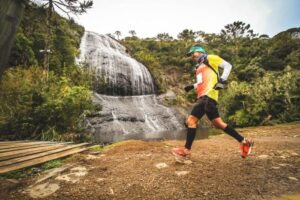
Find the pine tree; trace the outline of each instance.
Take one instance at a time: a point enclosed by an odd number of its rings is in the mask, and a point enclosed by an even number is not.
[[[42,0],[43,3],[42,6],[47,8],[47,24],[48,28],[47,35],[45,39],[45,45],[44,50],[40,51],[44,53],[44,69],[47,78],[47,76],[49,68],[49,58],[50,48],[51,32],[53,21],[53,13],[55,12],[55,8],[61,11],[67,15],[70,19],[70,13],[77,15],[77,14],[81,14],[85,13],[87,9],[91,8],[93,4],[93,0],[86,0],[82,1],[78,0]]]
[[[133,38],[136,34],[136,32],[134,30],[130,30],[129,32],[132,36]]]
[[[115,31],[115,35],[117,36],[118,40],[119,40],[120,35],[121,37],[121,32],[119,31]]]

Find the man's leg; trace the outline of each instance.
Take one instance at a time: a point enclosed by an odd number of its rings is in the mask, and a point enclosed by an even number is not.
[[[228,134],[234,138],[239,142],[242,142],[244,139],[235,129],[225,123],[220,117],[219,112],[217,106],[217,102],[214,100],[208,97],[207,96],[207,100],[205,103],[205,112],[207,116],[212,123],[215,127],[221,129]]]
[[[240,144],[240,148],[242,152],[242,158],[244,158],[248,156],[251,152],[252,147],[254,144],[254,142],[245,138],[242,136],[232,127],[223,122],[223,121],[220,117],[212,120],[213,125],[218,128],[221,129],[229,135],[236,139]]]
[[[185,148],[189,150],[191,149],[191,147],[196,135],[196,131],[198,120],[198,118],[192,115],[190,115],[187,120],[187,125],[188,127],[186,141]]]
[[[190,150],[194,140],[195,139],[196,131],[198,120],[199,119],[204,115],[204,103],[203,98],[202,98],[198,100],[197,103],[193,109],[190,116],[188,117],[187,122],[188,129],[187,132],[186,142],[185,147],[174,148],[172,149],[172,153],[177,156],[188,158],[191,155]]]
[[[188,127],[186,141],[185,148],[189,150],[191,149],[194,139],[195,139],[197,126],[199,119],[201,119],[205,113],[204,106],[206,101],[205,98],[199,98],[197,102],[187,120],[187,125]]]
[[[242,156],[243,158],[247,157],[250,154],[253,143],[254,145],[253,141],[249,140],[248,140],[239,134],[234,128],[229,125],[228,125],[220,118],[217,106],[217,103],[213,100],[209,98],[206,103],[205,107],[205,111],[208,117],[212,122],[215,127],[221,129],[226,133],[234,138],[240,143],[240,147],[242,151]]]
[[[219,117],[214,119],[213,118],[212,122],[215,127],[221,129],[226,133],[234,138],[239,142],[241,143],[244,139],[244,137],[239,134],[234,128],[229,125],[228,125]]]
[[[190,115],[187,120],[187,126],[188,126],[186,139],[186,143],[184,147],[174,148],[172,149],[172,153],[176,156],[180,157],[181,158],[190,158],[191,154],[190,149],[191,151],[191,147],[195,138],[196,133],[196,129],[198,121],[198,118],[192,115]]]

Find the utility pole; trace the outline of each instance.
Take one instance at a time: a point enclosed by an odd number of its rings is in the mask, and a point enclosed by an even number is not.
[[[42,49],[44,50],[40,50],[39,52],[44,54],[43,69],[44,67],[43,74],[44,76],[45,74],[46,80],[48,80],[49,64],[49,59],[51,51],[50,49]]]

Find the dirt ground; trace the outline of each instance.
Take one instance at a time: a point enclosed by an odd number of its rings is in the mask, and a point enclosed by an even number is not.
[[[195,141],[192,151],[192,164],[182,164],[176,163],[174,158],[170,152],[171,148],[179,145],[183,145],[185,141],[166,141],[154,142],[132,141],[124,142],[104,152],[97,154],[86,153],[82,154],[72,161],[57,169],[50,170],[37,177],[23,180],[2,180],[0,185],[1,199],[20,199],[24,200],[33,198],[54,199],[132,199],[178,199],[223,200],[296,199],[300,200],[300,122],[296,123],[274,126],[240,129],[241,134],[255,140],[255,145],[251,156],[245,159],[240,157],[239,144],[227,135],[212,136],[208,139]],[[284,197],[281,195],[293,195]]]

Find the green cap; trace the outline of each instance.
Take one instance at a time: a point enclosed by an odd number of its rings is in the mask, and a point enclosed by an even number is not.
[[[202,46],[196,45],[192,47],[186,55],[189,56],[194,52],[198,52],[205,53],[207,52],[201,47]]]

